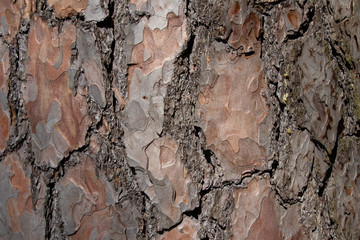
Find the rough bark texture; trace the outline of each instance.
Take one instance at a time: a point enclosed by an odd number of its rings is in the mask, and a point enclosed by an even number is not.
[[[360,2],[356,0],[200,0],[0,0],[0,239],[360,239],[360,34]]]

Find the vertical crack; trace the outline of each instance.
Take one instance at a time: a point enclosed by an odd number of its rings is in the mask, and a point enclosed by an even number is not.
[[[53,212],[54,208],[53,205],[54,201],[53,196],[54,198],[55,181],[53,180],[53,176],[52,176],[47,185],[47,190],[44,205],[44,216],[46,220],[45,223],[45,238],[46,240],[50,240],[52,235],[52,224],[54,219],[53,218]]]
[[[344,128],[344,122],[343,118],[341,118],[338,124],[337,133],[335,144],[333,148],[330,153],[327,153],[330,161],[330,165],[328,169],[326,171],[325,176],[322,182],[322,184],[319,188],[318,193],[319,197],[322,197],[332,173],[335,161],[336,161],[337,156],[339,139],[342,132]]]

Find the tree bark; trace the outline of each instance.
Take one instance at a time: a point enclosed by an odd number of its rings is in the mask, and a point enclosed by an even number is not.
[[[281,0],[75,0],[0,0],[0,239],[359,239],[360,163],[360,74],[360,3],[356,0]]]

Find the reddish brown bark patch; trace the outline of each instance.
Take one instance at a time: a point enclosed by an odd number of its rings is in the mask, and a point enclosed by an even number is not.
[[[29,60],[27,64],[27,81],[25,84],[25,101],[32,132],[37,135],[39,141],[43,143],[39,148],[42,149],[50,144],[49,139],[43,136],[51,133],[58,138],[53,140],[56,148],[63,154],[66,150],[70,151],[83,145],[87,127],[88,119],[86,115],[86,98],[78,94],[75,98],[69,86],[69,81],[67,71],[70,65],[71,51],[71,44],[75,42],[76,34],[76,30],[75,26],[66,21],[61,29],[49,27],[45,21],[39,17],[35,16],[30,28],[28,49],[29,51]],[[50,111],[52,105],[55,105],[54,112]],[[43,133],[39,134],[39,128],[41,128]]]
[[[6,145],[6,142],[9,136],[10,121],[7,115],[6,115],[2,109],[1,105],[0,107],[0,152],[1,152],[5,149]]]
[[[5,44],[0,40],[0,51],[4,53],[0,56],[0,152],[4,151],[6,146],[6,141],[8,140],[10,133],[10,120],[9,115],[7,98],[8,90],[8,82],[10,70],[9,53],[9,51]]]
[[[265,197],[262,202],[261,207],[260,215],[259,217],[251,227],[249,233],[247,240],[248,239],[259,239],[278,240],[283,239],[283,237],[279,228],[278,220],[277,215],[275,208],[274,203],[269,197]]]
[[[21,16],[21,10],[24,4],[23,0],[14,1],[6,0],[0,0],[0,32],[5,36],[7,41],[11,42],[17,33],[19,28]]]
[[[49,0],[49,6],[53,8],[55,12],[57,17],[62,18],[74,16],[79,12],[84,12],[86,9],[88,5],[88,0]]]
[[[294,27],[294,28],[298,29],[301,23],[301,20],[299,14],[296,10],[290,10],[287,15],[288,18],[290,22]]]

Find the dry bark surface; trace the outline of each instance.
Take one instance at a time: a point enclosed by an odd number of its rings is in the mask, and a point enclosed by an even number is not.
[[[360,2],[355,0],[49,0],[0,0],[0,239],[250,239],[360,239]]]

